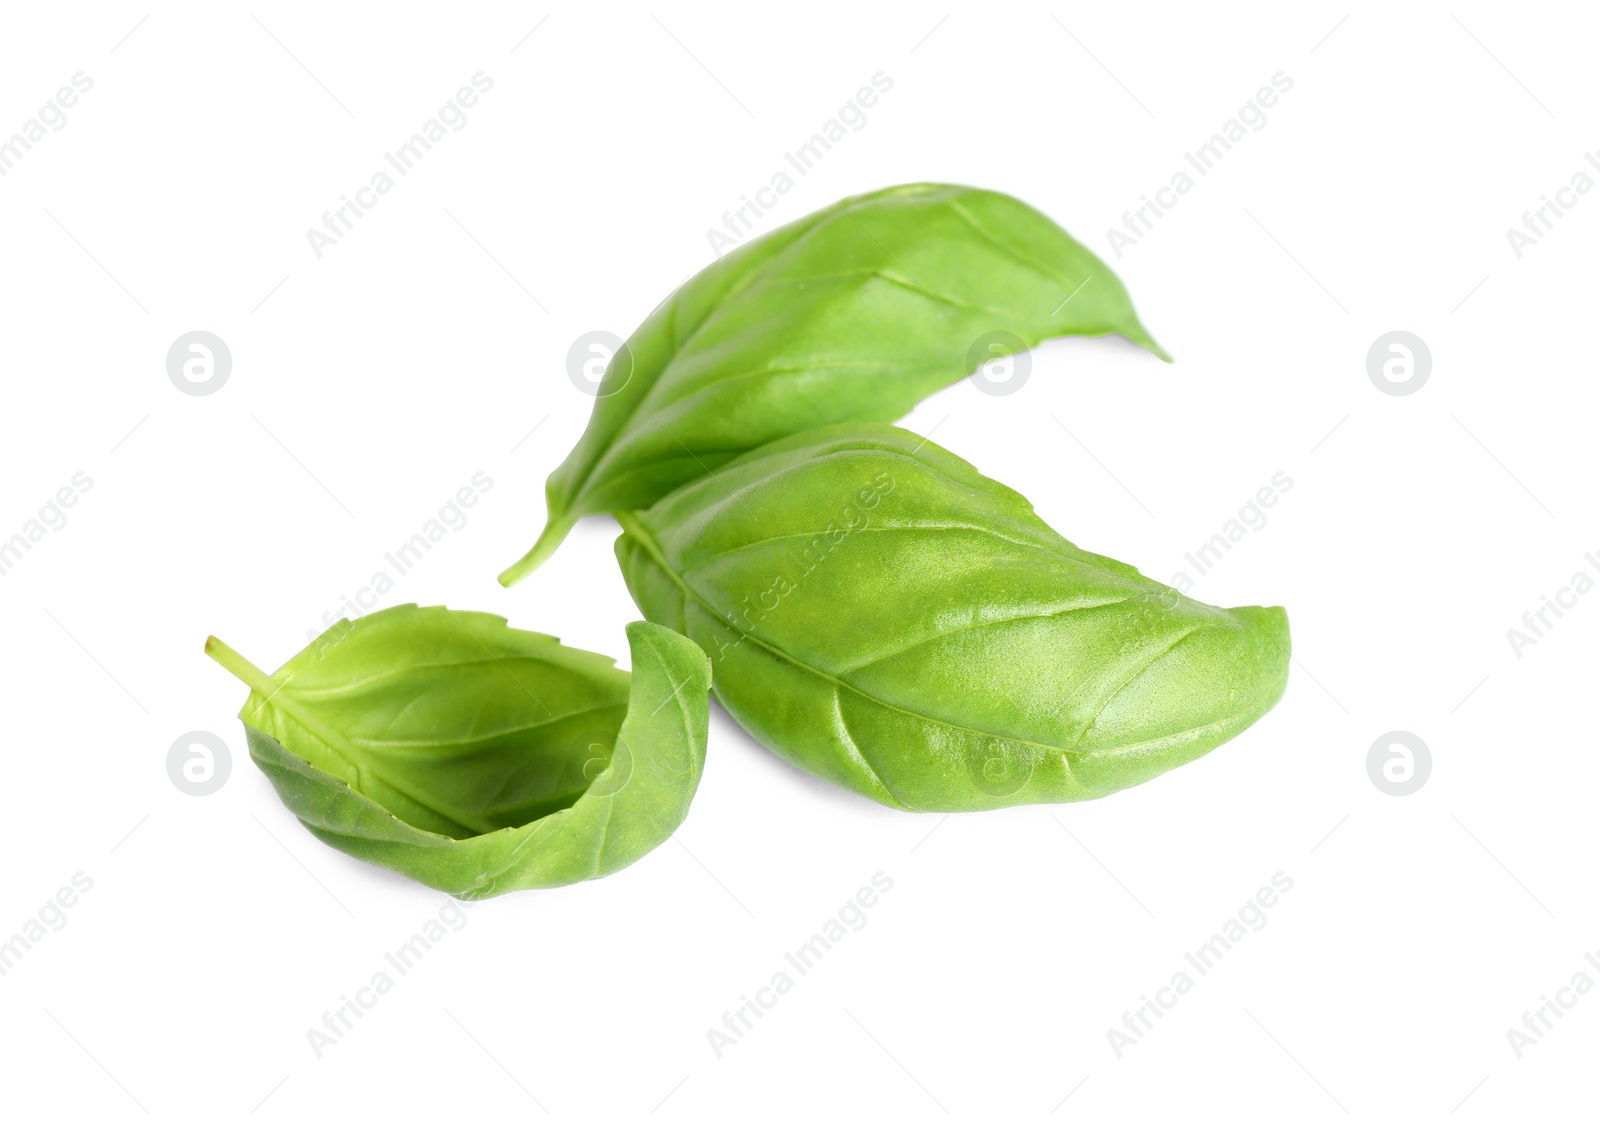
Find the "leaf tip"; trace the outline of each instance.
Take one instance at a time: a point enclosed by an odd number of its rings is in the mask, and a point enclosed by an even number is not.
[[[1173,356],[1155,340],[1151,334],[1141,324],[1136,326],[1137,332],[1129,335],[1129,339],[1162,361],[1169,364],[1175,363]]]

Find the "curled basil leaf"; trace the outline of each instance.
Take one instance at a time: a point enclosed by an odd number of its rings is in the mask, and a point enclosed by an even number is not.
[[[1290,649],[1287,617],[1280,607],[1217,608],[1194,601],[1116,561],[1081,550],[1047,527],[1024,498],[927,440],[887,425],[844,425],[776,441],[673,493],[647,511],[624,513],[616,552],[635,601],[649,619],[683,632],[712,656],[715,696],[749,733],[792,764],[888,805],[926,811],[956,811],[1093,798],[1136,784],[1198,757],[1244,730],[1277,702],[1285,686]]]
[[[287,806],[315,836],[352,856],[392,869],[462,899],[480,899],[515,890],[568,884],[620,871],[666,840],[685,817],[702,772],[707,733],[709,669],[705,655],[684,636],[647,622],[628,625],[633,674],[617,670],[608,657],[564,646],[551,636],[511,628],[499,616],[407,604],[337,624],[270,676],[212,637],[206,651],[252,689],[241,712],[251,754]]]
[[[1122,283],[1104,263],[1043,214],[1009,196],[967,187],[916,183],[843,200],[731,252],[683,284],[642,323],[609,363],[585,434],[547,483],[547,525],[533,550],[499,577],[508,586],[529,574],[552,553],[581,515],[648,507],[672,490],[771,440],[826,424],[854,421],[889,422],[906,414],[920,399],[1001,357],[1054,337],[1120,334],[1165,358],[1138,320]]]

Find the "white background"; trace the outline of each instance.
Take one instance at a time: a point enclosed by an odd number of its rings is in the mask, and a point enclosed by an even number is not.
[[[261,5],[15,5],[4,18],[0,135],[10,135],[79,70],[94,87],[0,182],[6,424],[0,446],[0,540],[82,470],[94,486],[0,583],[5,720],[0,939],[21,927],[80,870],[94,886],[0,982],[0,1104],[9,1123],[330,1123],[373,1118],[590,1122],[1159,1122],[1199,1114],[1249,1124],[1567,1122],[1591,1107],[1600,992],[1585,997],[1519,1060],[1506,1036],[1596,950],[1593,688],[1600,596],[1587,597],[1518,658],[1505,633],[1600,551],[1593,497],[1595,195],[1517,259],[1505,235],[1599,149],[1593,24],[1579,6],[977,5],[480,6],[447,14],[268,1]],[[1109,260],[1175,366],[1113,339],[1043,346],[1026,386],[1001,399],[964,382],[927,401],[906,423],[1022,491],[1070,539],[1166,580],[1278,470],[1294,487],[1193,591],[1214,604],[1283,603],[1298,657],[1282,704],[1249,732],[1191,766],[1094,804],[945,817],[894,812],[799,774],[756,746],[714,707],[705,781],[676,840],[607,881],[484,902],[320,1061],[305,1036],[444,903],[440,895],[323,847],[292,820],[244,752],[237,683],[201,655],[210,632],[272,669],[480,469],[494,488],[388,598],[485,610],[627,661],[623,625],[637,616],[610,554],[615,525],[592,518],[534,578],[508,592],[494,582],[541,526],[543,481],[581,431],[592,403],[565,376],[568,345],[597,327],[623,334],[712,255],[706,235],[879,70],[894,87],[762,223],[763,231],[852,193],[916,179],[982,184],[1032,202]],[[895,883],[869,917],[720,1061],[705,1036],[878,870]],[[319,261],[305,236],[478,70],[494,81],[469,118]],[[1267,118],[1119,261],[1105,236],[1279,70],[1295,83]],[[1106,1036],[1279,870],[1294,888],[1143,1040],[1117,1058]],[[183,395],[164,370],[169,344],[198,328],[228,342],[234,370],[216,395]],[[167,778],[168,746],[195,728],[227,741],[233,774],[211,797],[183,795]],[[1367,377],[1368,346],[1394,328],[1428,342],[1433,375],[1416,395],[1384,395]],[[1411,797],[1387,796],[1367,776],[1368,747],[1396,728],[1427,742],[1433,773]]]

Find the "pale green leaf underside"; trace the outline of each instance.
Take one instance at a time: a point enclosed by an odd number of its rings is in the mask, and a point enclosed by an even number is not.
[[[685,816],[704,762],[709,674],[704,654],[684,637],[649,623],[628,626],[634,672],[617,671],[609,658],[563,646],[550,636],[511,629],[495,615],[405,605],[336,626],[269,678],[214,639],[207,650],[253,687],[242,711],[252,756],[302,823],[330,845],[465,899],[574,882],[615,872],[665,840]]]

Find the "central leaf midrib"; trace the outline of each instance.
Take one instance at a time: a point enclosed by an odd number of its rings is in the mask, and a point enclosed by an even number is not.
[[[613,703],[578,709],[521,725],[460,737],[401,740],[355,737],[350,738],[366,748],[422,749],[441,748],[451,746],[464,747],[503,739],[592,714],[615,710],[626,710],[628,701],[624,698]]]
[[[752,269],[750,274],[730,287],[729,291],[722,295],[685,339],[679,339],[676,322],[676,308],[673,312],[671,358],[659,368],[652,378],[653,382],[629,407],[607,438],[607,446],[614,444],[633,422],[659,385],[660,377],[672,360],[676,359],[724,305],[735,298],[765,274],[782,254],[808,237],[827,220],[852,209],[837,204],[811,217],[817,221],[768,259]],[[607,452],[602,451],[592,460],[570,492],[568,510],[584,496]],[[672,301],[678,298],[682,291],[682,286],[666,299]],[[841,202],[854,206],[865,201],[857,198]]]
[[[668,575],[679,588],[711,617],[781,660],[820,679],[872,703],[924,722],[943,726],[957,731],[1031,747],[1062,757],[1064,761],[1076,752],[1076,748],[1069,748],[971,727],[917,711],[876,696],[845,680],[813,666],[755,635],[740,630],[730,622],[696,591],[687,585],[667,561],[649,532],[638,521],[634,513],[618,513],[617,517],[625,532],[637,539],[658,566]],[[1070,762],[1065,766],[1070,774]]]
[[[258,709],[263,711],[269,706],[281,711],[297,722],[325,745],[340,755],[358,774],[369,773],[374,779],[434,814],[479,835],[502,829],[483,819],[442,804],[437,797],[425,795],[409,783],[389,776],[370,761],[352,741],[347,740],[334,730],[325,726],[312,710],[308,709],[285,684],[268,700],[264,699]]]

